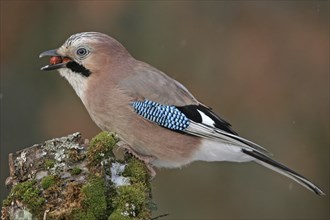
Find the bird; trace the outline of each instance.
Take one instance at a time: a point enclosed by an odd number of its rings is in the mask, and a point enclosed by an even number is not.
[[[217,114],[209,107],[199,101],[180,83],[156,68],[142,61],[135,59],[120,42],[104,33],[96,32],[81,32],[70,36],[59,48],[42,52],[38,58],[50,57],[49,64],[40,69],[45,71],[56,70],[69,82],[87,110],[92,119],[101,130],[115,132],[121,140],[122,146],[152,167],[165,168],[179,168],[196,161],[206,161],[255,162],[290,178],[320,196],[326,195],[320,188],[298,173],[273,159],[272,154],[263,147],[237,134],[229,123]]]

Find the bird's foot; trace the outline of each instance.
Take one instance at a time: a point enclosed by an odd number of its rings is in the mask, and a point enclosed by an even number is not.
[[[119,148],[121,148],[128,153],[132,155],[141,161],[144,162],[145,165],[148,170],[149,174],[152,180],[156,175],[156,172],[153,167],[152,168],[151,162],[155,160],[155,158],[151,156],[143,155],[140,154],[133,150],[130,145],[129,145],[122,141],[119,141],[117,144]]]

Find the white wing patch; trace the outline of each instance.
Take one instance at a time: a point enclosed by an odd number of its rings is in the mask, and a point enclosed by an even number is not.
[[[197,110],[201,116],[202,118],[202,123],[208,125],[212,127],[214,127],[215,122],[209,117],[201,111],[197,109]]]

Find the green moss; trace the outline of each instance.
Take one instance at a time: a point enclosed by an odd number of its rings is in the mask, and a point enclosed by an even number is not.
[[[37,187],[35,179],[30,181],[28,181],[20,183],[13,187],[9,195],[5,201],[4,202],[4,206],[8,206],[10,205],[12,201],[16,201],[17,200],[22,202],[31,212],[35,214],[36,213],[41,209],[45,201],[45,199],[41,197],[41,192],[39,188]]]
[[[78,175],[83,171],[78,167],[73,167],[71,171],[70,170],[71,175]]]
[[[113,205],[115,209],[110,216],[109,219],[117,219],[114,217],[123,216],[120,219],[134,218],[139,219],[150,219],[150,212],[148,208],[148,198],[147,189],[145,185],[140,183],[137,183],[132,185],[126,185],[118,187],[117,192],[117,196],[113,198]]]
[[[127,165],[124,170],[123,175],[129,177],[131,181],[131,183],[142,182],[148,183],[149,181],[150,176],[144,163],[141,161],[133,157],[132,157]]]
[[[55,160],[47,159],[45,159],[44,163],[44,167],[47,169],[53,168],[55,165]]]
[[[146,167],[144,163],[136,158],[130,155],[124,158],[128,162],[122,175],[130,179],[130,185],[120,186],[116,188],[116,193],[112,199],[112,204],[114,209],[108,219],[128,220],[129,219],[150,219],[151,217],[150,205],[151,201],[149,198],[150,188],[150,181],[149,183],[150,176]]]
[[[103,159],[113,155],[112,150],[114,146],[117,142],[118,141],[114,134],[109,133],[104,131],[99,134],[92,139],[89,145],[88,151],[87,153],[87,157],[89,165],[94,166],[98,165]]]
[[[92,177],[88,182],[87,184],[83,186],[81,190],[82,196],[82,209],[80,210],[74,210],[73,215],[74,219],[85,219],[89,220],[98,219],[104,219],[106,215],[107,207],[105,187],[105,182],[103,178],[99,177]]]
[[[82,219],[87,220],[97,220],[97,219],[93,214],[88,212],[87,214],[85,211],[81,210],[74,210],[72,213],[73,218],[71,219],[80,220]],[[69,220],[71,218],[70,216]]]
[[[2,203],[3,205],[3,207],[10,206],[10,205],[12,201],[11,197],[9,195],[8,197],[4,199]]]
[[[118,209],[113,212],[111,214],[108,219],[109,220],[132,220],[132,218],[128,216],[125,216],[125,214],[120,212],[122,211]]]
[[[48,175],[50,176],[45,176],[41,181],[41,185],[43,189],[48,189],[50,187],[55,185],[57,181],[57,177],[53,175]]]

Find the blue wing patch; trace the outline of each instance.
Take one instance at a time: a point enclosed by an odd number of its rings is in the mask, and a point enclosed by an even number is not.
[[[182,131],[184,130],[189,126],[190,122],[188,118],[177,108],[174,106],[164,105],[145,99],[147,100],[141,101],[136,101],[131,103],[132,106],[135,112],[145,118],[151,121],[156,123],[161,126],[174,130]]]

